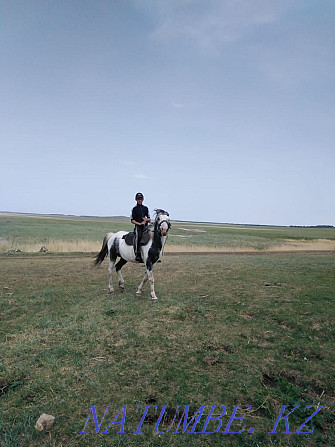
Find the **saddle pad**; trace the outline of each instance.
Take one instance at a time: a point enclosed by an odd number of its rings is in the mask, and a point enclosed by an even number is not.
[[[130,232],[128,233],[122,237],[125,241],[127,245],[132,246],[133,246],[134,242],[135,236],[133,232]]]
[[[127,245],[131,246],[135,245],[134,244],[135,237],[134,232],[130,232],[128,233],[122,237],[125,241]],[[142,235],[140,242],[140,245],[145,245],[149,242],[150,236],[150,232],[149,230],[145,230]]]

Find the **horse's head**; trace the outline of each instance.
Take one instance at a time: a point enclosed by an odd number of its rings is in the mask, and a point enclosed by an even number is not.
[[[169,214],[168,212],[161,209],[155,209],[156,215],[155,223],[155,227],[162,237],[163,236],[167,236],[167,234],[171,226]]]

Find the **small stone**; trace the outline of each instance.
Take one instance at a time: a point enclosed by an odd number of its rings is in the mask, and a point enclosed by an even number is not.
[[[38,431],[49,431],[54,423],[55,419],[55,417],[51,415],[43,414],[42,414],[37,421],[35,427]]]

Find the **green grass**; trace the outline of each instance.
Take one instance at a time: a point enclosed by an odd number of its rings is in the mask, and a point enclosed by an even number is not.
[[[173,249],[182,246],[186,249],[199,247],[216,248],[266,250],[287,244],[287,241],[296,242],[303,242],[317,240],[335,241],[335,228],[301,228],[254,226],[222,225],[173,221],[172,228],[169,233],[168,248]],[[49,217],[6,214],[0,214],[0,245],[9,241],[11,247],[20,248],[20,244],[31,244],[36,243],[43,245],[59,240],[69,242],[74,241],[101,242],[106,232],[116,232],[120,230],[132,231],[133,227],[128,218],[90,218],[68,217]]]
[[[96,218],[62,217],[52,217],[0,214],[0,234],[2,238],[13,238],[18,244],[27,240],[34,240],[43,243],[47,243],[50,239],[55,240],[84,240],[93,241],[102,239],[105,233],[112,231],[114,232],[125,229],[130,231],[133,227],[129,219],[123,218]]]
[[[150,302],[148,285],[139,299],[134,293],[143,273],[143,265],[127,264],[124,268],[126,292],[112,297],[107,292],[107,262],[97,269],[91,267],[92,258],[86,255],[21,254],[10,256],[0,254],[0,308],[1,316],[0,337],[1,345],[0,380],[1,400],[0,447],[31,446],[189,446],[223,445],[228,446],[334,446],[334,321],[335,259],[331,253],[303,254],[290,254],[165,256],[155,271],[157,303]],[[251,405],[253,412],[247,412],[242,425],[237,421],[231,425],[231,432],[246,427],[242,434],[182,434],[166,433],[173,419],[173,411],[161,423],[162,434],[155,434],[154,429],[157,418],[151,409],[148,414],[149,423],[143,425],[143,434],[133,434],[141,418],[135,409],[142,404],[157,404],[159,412],[163,403],[172,406],[189,404],[192,415],[203,404],[222,404],[228,408],[220,432],[226,428],[235,404]],[[291,431],[296,430],[308,416],[305,406],[319,403],[325,407],[308,424],[305,432],[315,427],[313,434],[286,434],[284,421],[279,423],[276,434],[270,434],[282,405],[302,405],[289,418]],[[100,420],[107,404],[114,405],[97,435],[92,419],[87,423],[86,434],[80,434],[87,419],[91,403],[95,405]],[[121,426],[111,427],[108,434],[102,433],[123,405],[127,405],[125,434],[117,434]],[[42,413],[55,415],[56,421],[49,434],[35,431],[34,424]],[[208,426],[208,431],[215,431],[216,425],[213,420]],[[253,434],[247,433],[250,427],[256,428]],[[204,418],[198,427],[202,430]]]
[[[244,247],[262,250],[270,248],[271,246],[280,245],[287,242],[287,240],[296,241],[309,241],[317,239],[322,239],[335,240],[335,228],[304,228],[282,227],[254,226],[225,225],[221,224],[186,223],[175,222],[172,233],[168,243],[177,245],[181,243],[187,245],[202,245],[210,247]],[[181,239],[180,240],[180,236],[185,236]]]

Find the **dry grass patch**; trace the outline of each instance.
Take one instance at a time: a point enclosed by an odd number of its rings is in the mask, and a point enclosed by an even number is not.
[[[268,245],[267,247],[261,248],[246,246],[219,246],[215,247],[203,245],[187,245],[183,244],[175,245],[171,245],[167,244],[164,250],[167,253],[209,253],[207,254],[216,253],[232,253],[275,252],[311,251],[335,251],[335,241],[326,239],[304,240],[294,240],[286,239],[280,244]]]
[[[280,252],[287,251],[335,251],[335,240],[322,239],[304,240],[299,241],[286,239],[283,243],[279,245],[275,245],[268,250],[271,251]]]
[[[80,253],[86,253],[99,252],[101,248],[101,241],[74,240],[72,241],[51,239],[46,242],[40,242],[33,240],[28,239],[20,242],[12,238],[5,240],[4,239],[0,240],[0,252],[8,252],[13,251],[18,249],[26,253],[36,253],[40,251],[43,246],[50,252],[59,253],[69,253],[73,252]]]

